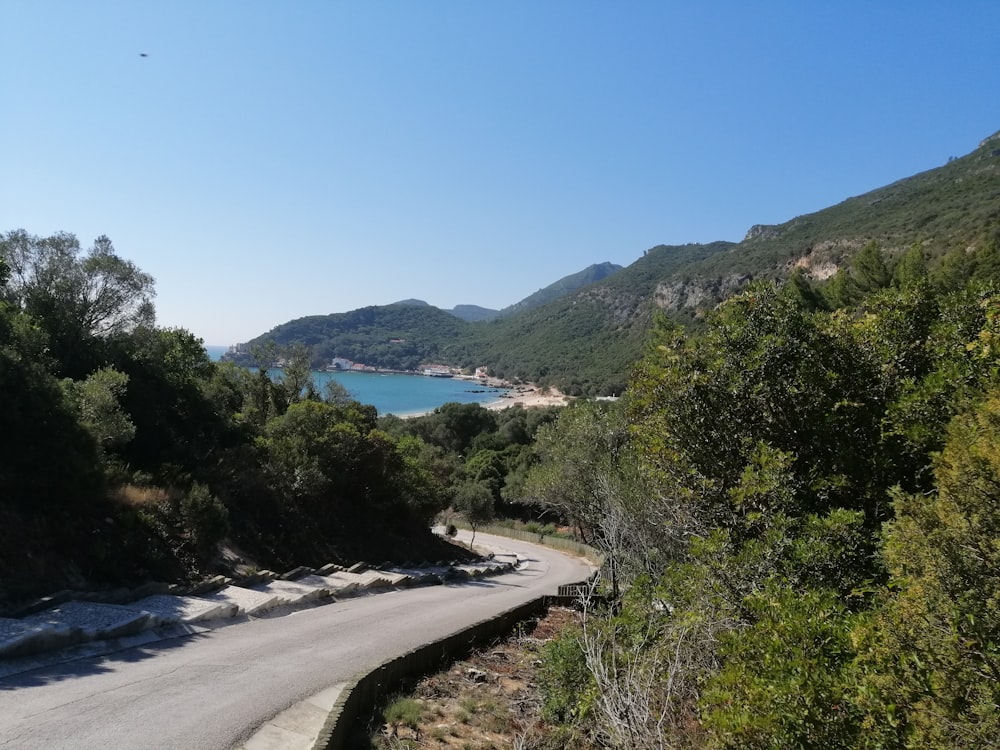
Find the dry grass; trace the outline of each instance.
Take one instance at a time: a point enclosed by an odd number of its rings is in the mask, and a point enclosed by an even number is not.
[[[536,675],[542,646],[578,616],[571,609],[553,608],[540,621],[526,624],[522,632],[453,664],[448,671],[426,677],[416,685],[408,697],[416,700],[422,708],[419,727],[396,726],[395,730],[387,724],[371,737],[371,747],[386,750],[404,747],[413,750],[499,750],[546,747],[545,741],[537,741],[550,733],[541,718],[541,702]]]
[[[123,504],[135,507],[140,507],[158,504],[174,497],[171,492],[159,487],[143,487],[130,484],[125,484],[109,491],[110,498]]]

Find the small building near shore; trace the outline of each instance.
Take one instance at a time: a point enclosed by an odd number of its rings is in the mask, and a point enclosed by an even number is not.
[[[326,369],[332,371],[348,370],[352,369],[354,365],[353,361],[343,358],[333,358],[330,364]]]
[[[440,365],[423,365],[421,371],[424,375],[432,377],[453,377],[453,373],[450,368]]]

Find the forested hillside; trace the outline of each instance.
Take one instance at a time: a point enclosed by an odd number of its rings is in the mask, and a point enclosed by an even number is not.
[[[582,288],[593,284],[609,277],[621,270],[621,266],[606,262],[592,265],[579,272],[563,278],[536,292],[522,300],[499,311],[498,317],[507,317],[533,309],[541,306]]]
[[[534,308],[518,303],[504,310],[502,319],[457,328],[445,322],[437,329],[439,316],[428,308],[425,319],[411,321],[423,345],[420,356],[460,367],[489,366],[495,374],[553,385],[577,395],[618,394],[639,356],[655,311],[664,311],[675,321],[700,325],[707,311],[755,279],[789,279],[794,273],[809,281],[843,285],[854,255],[872,243],[891,265],[911,247],[918,246],[931,273],[966,275],[977,251],[989,243],[1000,225],[1000,133],[983,141],[975,151],[941,166],[776,226],[752,226],[743,241],[652,248],[628,267],[574,291],[559,293],[568,286],[558,282],[540,293],[553,298]],[[390,328],[358,328],[354,337],[341,325],[348,318],[330,316],[333,345],[320,348],[321,327],[309,317],[300,335],[290,323],[279,327],[281,341],[301,340],[327,356],[345,340],[356,353],[367,345],[370,364],[389,367],[401,361],[385,338]]]
[[[366,307],[346,313],[311,316],[290,321],[247,343],[247,356],[235,358],[239,362],[256,363],[250,352],[270,342],[282,347],[300,343],[308,348],[310,360],[317,367],[322,367],[336,357],[387,369],[416,370],[422,364],[455,361],[457,356],[455,344],[466,337],[469,323],[431,305],[402,302],[390,305]]]
[[[338,357],[384,369],[415,370],[422,364],[438,362],[471,369],[491,360],[493,373],[538,380],[538,354],[565,364],[553,371],[569,372],[568,362],[582,362],[591,370],[589,358],[579,356],[570,342],[580,335],[569,322],[559,352],[554,358],[544,356],[544,348],[552,344],[559,333],[540,329],[541,341],[535,333],[537,323],[530,315],[533,310],[614,274],[621,267],[604,262],[563,278],[500,312],[463,304],[450,311],[443,311],[417,299],[406,300],[390,305],[364,308],[346,313],[311,316],[287,322],[244,344],[241,354],[229,355],[229,359],[245,364],[256,364],[255,355],[267,351],[268,342],[283,348],[293,344],[307,347],[314,366],[321,367]],[[486,322],[517,315],[520,324],[513,327],[483,327]],[[495,350],[505,350],[513,346],[512,357],[496,360]],[[534,333],[531,341],[520,340],[527,329]],[[562,318],[564,312],[560,307],[553,314]],[[492,336],[494,331],[502,331],[499,340]],[[587,375],[586,381],[602,375]]]

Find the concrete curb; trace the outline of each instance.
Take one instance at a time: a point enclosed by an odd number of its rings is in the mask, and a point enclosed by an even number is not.
[[[108,640],[174,626],[214,628],[239,616],[256,615],[271,609],[334,602],[335,598],[397,589],[410,586],[439,584],[448,579],[497,574],[513,569],[517,563],[448,564],[444,566],[430,566],[418,575],[399,568],[381,570],[358,564],[347,570],[331,564],[319,569],[329,575],[322,575],[311,568],[300,567],[282,575],[266,570],[236,581],[220,576],[187,588],[159,583],[146,584],[134,590],[122,589],[101,594],[65,591],[36,600],[21,608],[15,618],[0,618],[0,662],[9,658],[21,658],[97,640]]]

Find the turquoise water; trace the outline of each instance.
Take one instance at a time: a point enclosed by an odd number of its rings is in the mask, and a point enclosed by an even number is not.
[[[445,403],[453,402],[486,404],[499,400],[502,390],[487,387],[477,382],[453,378],[438,378],[415,375],[339,372],[313,372],[313,379],[321,394],[328,381],[333,380],[345,387],[353,398],[362,403],[375,406],[380,415],[391,414],[402,416],[431,411]],[[211,360],[218,361],[227,350],[227,346],[204,346]],[[273,375],[280,375],[280,371],[275,371]]]
[[[394,414],[400,416],[430,411],[448,402],[485,404],[498,401],[503,391],[474,381],[454,378],[437,378],[417,375],[363,373],[341,373],[313,372],[314,381],[321,390],[328,380],[334,380],[346,388],[353,398],[362,403],[374,405],[380,414]]]

